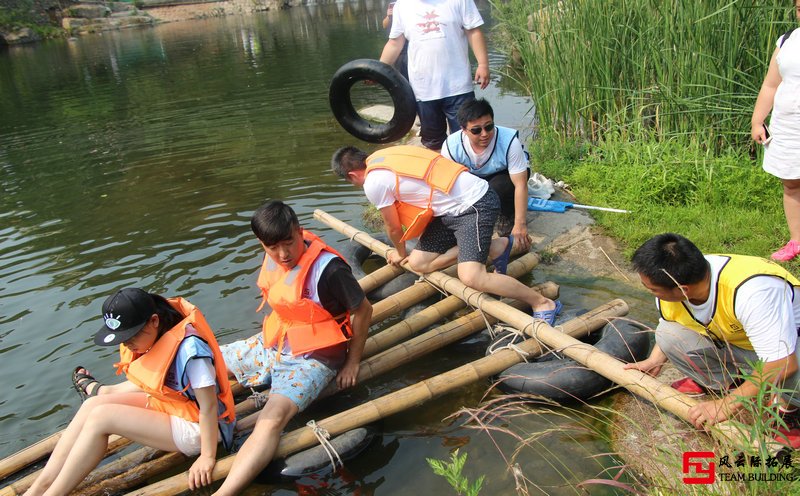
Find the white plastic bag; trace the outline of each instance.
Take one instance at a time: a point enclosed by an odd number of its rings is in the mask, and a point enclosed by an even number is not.
[[[528,186],[528,194],[533,197],[545,199],[549,199],[555,190],[552,180],[539,173],[533,173],[529,179],[527,184]]]

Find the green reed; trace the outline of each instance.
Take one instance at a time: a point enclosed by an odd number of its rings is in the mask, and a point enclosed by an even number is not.
[[[785,0],[510,0],[493,4],[503,35],[508,36],[515,59],[520,62],[523,79],[535,101],[540,128],[554,131],[563,138],[578,137],[596,141],[612,131],[624,139],[681,137],[701,143],[716,151],[731,147],[749,147],[750,115],[777,37],[793,25],[792,2]]]

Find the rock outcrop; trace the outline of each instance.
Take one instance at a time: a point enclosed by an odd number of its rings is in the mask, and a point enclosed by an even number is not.
[[[153,17],[135,8],[133,4],[121,2],[104,2],[102,3],[83,3],[72,6],[64,10],[64,16],[61,21],[62,27],[70,34],[84,34],[118,29],[135,26],[151,25],[156,21]]]

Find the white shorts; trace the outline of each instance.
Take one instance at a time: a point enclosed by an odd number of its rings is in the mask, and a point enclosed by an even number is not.
[[[201,450],[201,440],[199,423],[189,421],[180,417],[170,415],[170,419],[173,441],[180,452],[188,456],[195,456],[199,454]],[[218,442],[220,439],[219,429],[217,429]]]

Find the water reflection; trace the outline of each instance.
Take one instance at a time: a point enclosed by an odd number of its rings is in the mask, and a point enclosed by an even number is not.
[[[78,364],[85,365],[102,381],[115,381],[111,365],[115,352],[92,345],[102,299],[116,288],[132,284],[170,295],[182,295],[202,308],[223,342],[250,335],[258,328],[256,276],[261,250],[249,231],[249,215],[267,197],[289,200],[304,222],[335,245],[343,238],[311,220],[314,208],[321,208],[358,227],[364,196],[328,173],[329,154],[340,145],[357,141],[340,129],[328,110],[327,89],[331,75],[347,60],[378,56],[385,41],[383,1],[323,3],[260,15],[168,24],[149,29],[112,32],[71,41],[61,40],[0,52],[0,356],[5,395],[0,402],[0,454],[6,455],[65,425],[78,405],[68,374]],[[401,462],[369,468],[359,474],[366,486],[401,491],[405,477],[386,477],[413,461],[415,471],[427,472],[420,483],[433,484],[423,456],[445,457],[434,436],[422,446],[403,437],[390,457]],[[481,95],[491,99],[500,121],[529,134],[530,102],[495,72],[493,84]],[[457,409],[460,401],[477,402],[487,385],[479,384],[464,397],[450,397],[423,410],[431,414],[419,429],[438,432],[438,421]],[[413,413],[391,419],[387,433],[417,430]],[[441,363],[448,368],[474,357],[464,353],[446,354]],[[502,56],[492,50],[489,58],[495,70],[503,64]],[[369,396],[384,387],[378,383],[359,390]],[[421,378],[435,371],[426,367],[413,367]],[[397,373],[394,379],[409,381],[408,374]],[[348,396],[331,405],[346,406]]]

